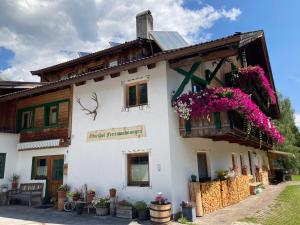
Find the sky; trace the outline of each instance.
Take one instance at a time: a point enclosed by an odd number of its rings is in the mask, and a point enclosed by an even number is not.
[[[276,90],[286,97],[290,98],[294,107],[297,126],[300,127],[300,76],[297,71],[300,60],[300,31],[299,27],[300,15],[298,11],[300,7],[300,1],[296,0],[225,0],[135,0],[116,0],[112,1],[102,0],[53,0],[49,1],[43,0],[0,0],[0,78],[7,80],[38,81],[37,77],[31,76],[30,70],[35,70],[71,59],[76,57],[78,51],[95,52],[107,47],[109,41],[122,42],[135,39],[135,15],[146,9],[150,9],[154,18],[154,30],[177,30],[189,43],[198,43],[233,34],[238,31],[244,32],[261,29],[265,31],[268,50],[275,82]]]

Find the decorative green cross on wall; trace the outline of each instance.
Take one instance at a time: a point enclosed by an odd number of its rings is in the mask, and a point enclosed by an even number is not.
[[[183,92],[185,87],[189,82],[190,81],[200,84],[206,87],[209,83],[210,84],[213,78],[217,78],[215,76],[225,61],[225,58],[224,58],[220,60],[213,72],[212,73],[209,69],[205,70],[205,80],[194,75],[194,74],[198,68],[200,66],[201,62],[196,62],[194,63],[189,71],[186,71],[180,68],[175,68],[174,70],[185,77],[184,79],[175,93],[172,98],[172,102],[176,100],[182,93]],[[217,81],[221,82],[220,80]]]

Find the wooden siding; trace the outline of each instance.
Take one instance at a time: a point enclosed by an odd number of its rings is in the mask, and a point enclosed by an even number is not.
[[[69,126],[71,111],[70,112],[71,97],[72,93],[70,88],[66,89],[60,90],[54,92],[48,93],[41,95],[19,100],[17,104],[17,110],[23,110],[27,108],[34,110],[34,123],[32,128],[25,130],[20,130],[20,142],[25,142],[46,140],[57,139],[62,139],[62,143],[66,144],[69,143],[70,126]],[[58,120],[56,124],[47,127],[45,123],[45,106],[51,104],[58,104]]]
[[[8,101],[6,102],[0,103],[0,132],[16,132],[17,125],[16,124],[16,101],[14,100],[10,101]]]
[[[17,104],[17,109],[21,109],[38,105],[45,104],[51,102],[53,102],[65,99],[69,99],[71,95],[71,90],[70,88],[66,88],[66,89],[55,91],[50,93],[42,94],[41,95],[28,98],[19,100]]]

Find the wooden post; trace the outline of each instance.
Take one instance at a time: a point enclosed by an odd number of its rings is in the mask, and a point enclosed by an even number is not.
[[[196,216],[202,216],[204,215],[202,203],[202,199],[200,187],[200,183],[198,182],[190,182],[189,184],[190,194],[190,198],[191,202],[195,203],[196,207]]]

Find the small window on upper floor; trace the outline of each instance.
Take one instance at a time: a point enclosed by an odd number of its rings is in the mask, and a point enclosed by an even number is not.
[[[21,127],[19,128],[24,129],[28,129],[33,128],[33,111],[29,110],[31,111],[25,111],[21,113]]]
[[[126,89],[126,107],[133,107],[143,105],[147,105],[148,103],[148,92],[147,83],[146,81],[142,81],[140,82],[133,83],[131,84],[127,84]]]
[[[53,126],[57,124],[58,120],[58,105],[48,105],[50,106],[45,106],[45,126]]]

